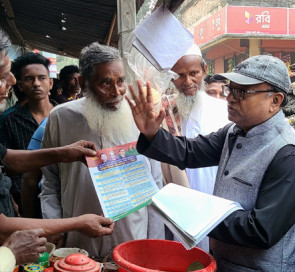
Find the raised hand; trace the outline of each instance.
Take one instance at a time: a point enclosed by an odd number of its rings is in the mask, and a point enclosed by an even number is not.
[[[16,259],[16,264],[21,264],[28,263],[36,261],[39,257],[39,253],[42,253],[46,251],[46,246],[45,246],[47,239],[43,237],[45,233],[43,229],[34,229],[30,230],[17,231],[11,234],[8,238],[3,245],[9,248],[13,253]]]
[[[114,226],[114,222],[110,219],[105,217],[93,214],[86,214],[78,217],[79,221],[80,219],[81,225],[79,229],[78,230],[85,235],[91,238],[94,238],[99,237],[104,235],[108,235],[112,234]]]
[[[137,80],[138,89],[139,91],[139,95],[135,94],[133,86],[129,84],[129,89],[131,93],[132,97],[134,101],[131,101],[130,97],[125,96],[131,108],[134,120],[140,132],[145,135],[145,136],[150,142],[156,134],[164,118],[165,114],[163,109],[158,113],[155,111],[154,106],[150,83],[147,81],[147,93],[146,96],[143,90],[141,81]]]

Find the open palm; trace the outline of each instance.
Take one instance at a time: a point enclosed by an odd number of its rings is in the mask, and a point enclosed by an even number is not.
[[[146,94],[144,93],[141,81],[137,80],[138,89],[139,91],[139,95],[136,95],[133,86],[129,84],[129,89],[131,93],[133,100],[126,96],[126,98],[131,108],[134,120],[140,132],[144,134],[146,138],[150,140],[154,137],[158,130],[164,118],[164,113],[163,109],[158,113],[154,110],[153,96],[151,91],[151,87],[149,82],[147,82],[147,90]]]

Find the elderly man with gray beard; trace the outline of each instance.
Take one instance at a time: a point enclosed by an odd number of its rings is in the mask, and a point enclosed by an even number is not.
[[[134,123],[130,109],[124,97],[127,89],[124,68],[117,49],[96,43],[92,43],[81,51],[79,63],[81,74],[79,79],[81,87],[86,90],[86,97],[70,103],[66,103],[55,108],[49,116],[42,143],[44,147],[62,146],[80,139],[91,140],[95,143],[98,150],[128,143],[137,140],[139,133]],[[62,163],[43,168],[43,176],[41,199],[42,213],[45,218],[66,218],[88,213],[102,214],[102,209],[94,188],[88,169],[84,164],[75,162],[67,165]],[[116,222],[112,236],[90,239],[76,232],[69,232],[66,239],[66,247],[78,247],[87,250],[91,256],[102,258],[109,254],[114,246],[126,241],[138,239],[164,239],[164,225],[149,208],[145,207]],[[162,187],[162,178],[160,164],[156,161],[146,159],[157,186]]]
[[[206,64],[197,45],[193,44],[185,54],[184,56],[179,59],[171,69],[174,72],[179,75],[178,79],[172,81],[177,90],[176,94],[162,96],[162,106],[165,111],[165,117],[161,126],[176,136],[185,136],[189,138],[194,138],[201,134],[206,135],[216,131],[228,123],[227,103],[219,99],[213,98],[207,95],[205,91],[205,85],[204,78],[206,74],[207,68]],[[165,183],[173,182],[197,190],[207,193],[212,194],[214,187],[217,170],[217,167],[210,167],[194,169],[185,169],[186,175],[179,169],[175,166],[169,165],[162,163],[163,174]],[[198,246],[208,251],[210,246],[207,237]]]

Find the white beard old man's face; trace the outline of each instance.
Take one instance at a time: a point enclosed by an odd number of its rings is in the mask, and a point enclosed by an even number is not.
[[[201,106],[202,102],[202,98],[201,93],[205,91],[205,83],[206,82],[202,81],[201,85],[194,96],[189,96],[182,92],[179,92],[179,93],[176,99],[176,103],[178,110],[179,114],[182,118],[187,119],[189,116],[192,110],[195,106]]]
[[[202,83],[205,72],[202,66],[201,61],[201,57],[194,55],[187,55],[189,56],[184,56],[178,60],[171,70],[179,75],[178,79],[172,81],[180,93],[184,93],[187,96],[194,96],[200,88]]]
[[[115,111],[119,109],[122,102],[127,89],[125,78],[125,73],[123,65],[120,61],[112,61],[114,62],[95,64],[93,74],[88,81],[88,91],[93,93],[96,100],[101,106],[107,110],[111,111]]]
[[[0,53],[0,63],[2,63],[0,71],[0,97],[1,109],[4,107],[2,103],[5,103],[6,106],[6,99],[8,98],[11,87],[15,84],[16,84],[16,80],[13,74],[10,72],[11,68],[11,62],[8,55],[4,56],[4,58],[3,58]]]
[[[129,106],[126,100],[124,98],[116,110],[109,110],[105,108],[99,103],[97,102],[96,95],[91,91],[87,89],[83,113],[84,116],[87,121],[90,128],[91,132],[100,136],[104,140],[115,143],[119,140],[123,142],[129,142],[132,132],[133,117]]]
[[[112,61],[114,62],[95,64],[93,73],[90,79],[85,82],[86,96],[83,113],[84,116],[87,121],[92,133],[99,135],[102,139],[112,143],[124,142],[128,142],[132,133],[133,119],[131,111],[127,101],[124,98],[127,88],[125,81],[125,74],[123,64],[119,61]]]
[[[204,81],[205,69],[206,68],[202,67],[201,57],[196,55],[185,55],[177,61],[171,70],[179,75],[178,79],[172,81],[176,87],[179,93],[176,102],[180,116],[187,119],[190,114],[192,109],[196,103],[201,103],[200,92],[205,90],[205,85]]]

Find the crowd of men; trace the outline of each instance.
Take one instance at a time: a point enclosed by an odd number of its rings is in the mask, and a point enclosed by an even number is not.
[[[150,207],[145,207],[119,220],[114,224],[112,220],[101,216],[102,208],[93,186],[88,169],[84,162],[84,155],[94,156],[98,150],[120,145],[138,140],[137,150],[144,155],[149,170],[159,189],[171,182],[239,202],[244,209],[234,212],[209,233],[210,240],[204,239],[198,246],[211,253],[217,260],[218,271],[291,271],[295,266],[294,250],[295,224],[293,189],[295,185],[294,159],[295,132],[283,115],[282,108],[287,102],[287,93],[290,88],[290,78],[285,64],[277,58],[270,56],[254,56],[237,65],[232,72],[208,76],[206,64],[198,47],[194,44],[170,69],[179,76],[172,81],[177,91],[167,95],[163,93],[159,107],[154,104],[150,83],[143,90],[143,83],[137,81],[138,95],[133,86],[129,84],[129,96],[123,63],[117,49],[94,42],[82,49],[79,60],[79,67],[67,66],[61,70],[59,79],[50,79],[47,59],[36,53],[27,53],[17,58],[12,65],[7,53],[10,42],[6,34],[0,30],[0,94],[4,98],[12,88],[24,95],[9,113],[4,112],[0,124],[0,157],[3,164],[0,185],[0,236],[2,244],[0,248],[0,271],[12,271],[14,265],[36,260],[39,253],[44,251],[47,239],[59,246],[84,248],[90,255],[101,259],[106,257],[116,245],[126,241],[141,239],[175,239]]]

